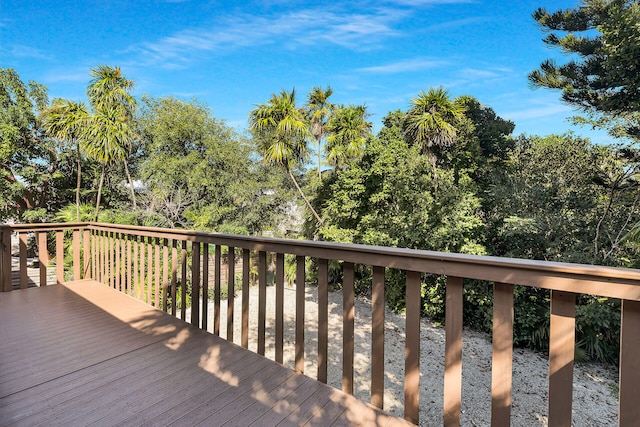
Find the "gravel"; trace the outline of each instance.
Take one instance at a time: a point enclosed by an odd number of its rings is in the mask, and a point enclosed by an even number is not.
[[[617,373],[614,367],[583,362],[574,366],[573,424],[579,426],[598,426],[617,425]],[[490,424],[491,391],[491,344],[489,335],[465,329],[463,333],[463,379],[461,424],[467,426],[482,426]],[[524,349],[513,349],[513,397],[511,420],[513,426],[547,426],[548,400],[548,362],[543,354]],[[421,323],[421,347],[420,426],[442,425],[445,330],[423,319]],[[405,320],[403,315],[386,310],[385,317],[385,384],[384,409],[396,415],[403,416],[403,389]],[[354,395],[364,401],[370,401],[371,303],[365,298],[357,298],[355,305]],[[329,335],[328,384],[340,389],[342,370],[342,293],[332,291],[329,295]],[[305,373],[316,379],[317,339],[317,287],[306,287]],[[295,318],[295,289],[286,287],[284,293],[284,365],[294,369]],[[275,288],[271,285],[267,290],[266,357],[274,360]],[[257,352],[258,288],[250,288],[249,349]],[[241,333],[240,326],[241,298],[239,294],[235,297],[233,342],[240,345]],[[227,300],[221,303],[220,335],[226,339]],[[214,306],[210,303],[208,309],[208,330],[213,331]]]

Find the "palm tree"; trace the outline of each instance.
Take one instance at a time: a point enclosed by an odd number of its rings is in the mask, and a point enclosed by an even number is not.
[[[431,166],[435,167],[437,159],[437,152],[452,145],[457,140],[457,129],[463,118],[464,108],[450,99],[447,91],[440,87],[436,89],[430,88],[427,93],[421,91],[416,98],[412,99],[410,109],[406,114],[403,126],[404,135],[408,143],[420,145],[424,153],[428,155]]]
[[[50,107],[43,112],[43,125],[46,132],[50,135],[62,141],[66,141],[75,146],[77,163],[76,207],[76,220],[80,222],[80,195],[81,181],[82,159],[82,151],[84,151],[85,142],[83,135],[89,116],[85,104],[62,99],[55,99]]]
[[[120,160],[124,160],[126,167],[126,159],[131,142],[134,136],[132,129],[126,121],[122,119],[121,110],[115,106],[108,108],[107,107],[96,110],[95,114],[89,117],[86,132],[86,138],[88,142],[86,148],[86,153],[102,164],[101,173],[96,203],[96,220],[97,222],[105,174],[106,166],[111,163]],[[133,189],[131,179],[127,169],[127,175],[133,193]],[[135,210],[135,195],[132,195]]]
[[[316,143],[317,149],[318,165],[318,175],[321,179],[321,166],[322,140],[325,136],[327,123],[335,106],[327,100],[333,93],[332,87],[327,86],[326,91],[319,87],[314,87],[308,95],[305,110],[311,128],[311,132]]]
[[[368,115],[366,111],[366,106],[341,106],[334,110],[334,114],[329,120],[327,126],[327,158],[333,165],[336,171],[348,161],[355,159],[360,158],[363,154],[367,138],[372,135],[372,123],[367,120]]]
[[[116,161],[123,161],[131,193],[133,208],[137,208],[134,188],[128,167],[127,158],[135,137],[133,130],[130,124],[137,103],[129,91],[133,88],[133,81],[127,79],[123,76],[119,67],[112,67],[104,65],[89,70],[92,78],[87,89],[87,94],[94,109],[94,115],[90,118],[88,126],[88,135],[87,152],[103,164],[96,204],[96,221],[97,219],[106,165]]]
[[[324,223],[313,208],[293,175],[292,168],[297,164],[303,163],[308,153],[307,140],[312,136],[307,123],[301,111],[295,107],[295,88],[290,93],[283,89],[278,97],[275,93],[267,103],[258,105],[249,115],[250,128],[257,140],[259,149],[265,161],[284,168],[312,213],[320,224]]]

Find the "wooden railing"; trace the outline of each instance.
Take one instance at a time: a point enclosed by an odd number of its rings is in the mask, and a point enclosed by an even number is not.
[[[248,302],[252,257],[256,253],[259,296],[257,352],[264,355],[266,342],[265,324],[266,320],[267,253],[275,254],[275,361],[283,362],[283,301],[285,254],[296,256],[295,370],[304,371],[305,299],[305,261],[312,257],[317,261],[318,319],[317,380],[327,382],[328,339],[328,265],[331,260],[341,260],[343,279],[343,336],[342,389],[353,394],[354,371],[354,265],[363,264],[372,267],[371,404],[383,408],[385,365],[384,343],[385,337],[385,268],[406,270],[406,325],[404,387],[404,414],[406,419],[417,424],[419,415],[421,280],[423,272],[447,276],[446,298],[444,396],[444,426],[460,425],[462,378],[462,316],[464,279],[478,279],[494,282],[491,405],[491,425],[510,425],[512,386],[512,350],[514,317],[513,298],[514,284],[549,289],[551,295],[549,353],[549,426],[571,426],[575,334],[575,305],[577,294],[588,294],[622,299],[619,373],[619,425],[634,425],[640,418],[640,407],[637,403],[640,387],[640,274],[637,270],[380,247],[233,235],[108,224],[79,223],[0,226],[3,253],[0,259],[2,290],[11,291],[11,273],[10,234],[19,233],[19,288],[28,287],[26,257],[29,233],[34,233],[37,242],[41,285],[45,285],[49,243],[56,255],[57,282],[73,279],[92,278],[186,320],[188,293],[191,297],[190,322],[204,329],[208,323],[210,252],[214,256],[213,269],[213,334],[220,334],[222,249],[226,248],[229,288],[234,288],[236,258],[242,259],[241,292],[241,345],[248,347],[249,306]],[[226,339],[233,339],[234,307],[233,292],[229,292]],[[71,245],[67,250],[68,266],[63,263],[65,236]]]

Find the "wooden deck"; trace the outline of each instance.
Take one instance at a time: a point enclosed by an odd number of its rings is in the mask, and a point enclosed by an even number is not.
[[[290,370],[250,351],[196,328],[97,282],[85,280],[65,284],[0,293],[0,425],[47,425],[235,425],[239,426],[304,425],[410,425],[403,420],[391,416],[346,394]]]

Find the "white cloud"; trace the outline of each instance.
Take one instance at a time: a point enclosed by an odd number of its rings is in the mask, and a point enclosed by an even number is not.
[[[398,10],[388,9],[380,9],[359,13],[349,13],[324,8],[295,11],[270,17],[247,15],[237,15],[218,19],[213,29],[186,29],[153,42],[137,44],[128,48],[125,53],[137,55],[136,61],[148,64],[165,64],[170,67],[178,67],[189,62],[203,52],[225,52],[245,47],[261,46],[279,42],[292,48],[330,43],[353,50],[368,50],[378,47],[384,39],[401,36],[400,32],[392,26],[406,17],[406,13]]]
[[[435,31],[448,30],[464,26],[471,25],[487,21],[490,19],[482,16],[476,16],[478,17],[473,17],[461,19],[457,20],[447,21],[441,23],[428,26],[426,29],[430,31]]]
[[[417,6],[433,5],[450,4],[465,4],[474,3],[477,1],[471,0],[390,0],[390,2],[396,4],[416,7]]]
[[[502,75],[492,70],[486,70],[467,68],[466,69],[462,69],[459,73],[461,77],[468,79],[476,80],[481,79],[488,79],[500,77]]]
[[[359,71],[369,73],[390,74],[420,71],[426,69],[434,68],[448,65],[448,62],[444,61],[437,61],[421,59],[410,59],[383,65],[363,68],[356,70]]]
[[[558,115],[571,113],[573,111],[569,106],[554,104],[556,105],[550,104],[550,105],[519,110],[501,113],[501,116],[507,119],[515,121],[518,120],[527,120]]]
[[[5,55],[10,56],[17,58],[29,58],[50,61],[54,59],[53,56],[39,49],[24,45],[19,44],[15,44],[5,48],[0,48],[0,55],[5,56]]]

